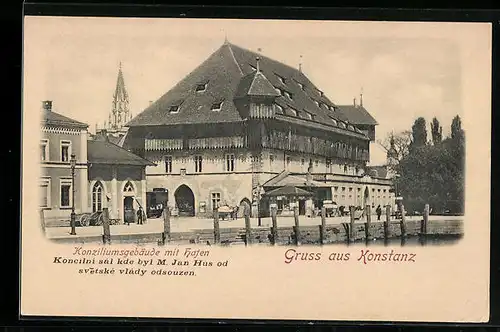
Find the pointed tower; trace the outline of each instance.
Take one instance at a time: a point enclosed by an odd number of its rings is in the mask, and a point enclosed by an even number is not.
[[[122,66],[121,61],[120,63],[115,91],[113,97],[112,108],[111,112],[109,116],[109,129],[113,131],[124,131],[124,125],[130,120],[129,97],[126,89],[122,70]]]

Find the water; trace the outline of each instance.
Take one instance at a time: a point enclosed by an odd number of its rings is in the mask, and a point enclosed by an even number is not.
[[[424,240],[418,236],[409,236],[402,240],[401,238],[397,237],[386,240],[382,239],[378,239],[367,242],[363,240],[357,241],[353,243],[339,242],[325,244],[329,246],[335,245],[364,247],[369,246],[404,246],[408,247],[417,246],[444,246],[455,245],[461,240],[462,236],[460,235],[428,235]],[[146,234],[148,235],[124,236],[119,239],[112,239],[112,244],[133,244],[156,245],[160,239],[160,234]],[[80,243],[95,244],[102,243],[102,239],[98,238],[87,239],[83,238],[77,239],[66,238],[53,241],[59,243]],[[231,242],[233,243],[220,244],[223,246],[244,245],[244,242]],[[184,241],[174,241],[173,244],[189,244],[188,240]],[[255,243],[252,245],[271,245],[266,241],[262,243]],[[319,242],[314,243],[308,243],[303,245],[319,246]],[[294,244],[285,243],[281,243],[277,246],[288,246]],[[209,242],[213,245],[212,241]]]

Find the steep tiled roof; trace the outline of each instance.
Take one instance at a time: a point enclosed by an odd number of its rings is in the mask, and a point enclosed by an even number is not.
[[[300,118],[324,125],[328,128],[337,128],[341,131],[359,137],[365,137],[365,135],[353,128],[343,128],[346,118],[330,100],[299,70],[254,52],[226,42],[207,59],[171,89],[128,123],[129,127],[205,123],[236,122],[243,120],[233,102],[234,98],[240,96],[244,93],[271,95],[271,87],[281,95],[275,100],[280,107],[278,112],[286,116]],[[216,111],[211,110],[212,105],[222,102],[221,109]],[[259,58],[259,69],[260,73],[256,73],[257,65],[257,58]]]
[[[283,171],[263,184],[263,187],[280,187],[287,186],[304,187],[308,186],[313,187],[329,187],[329,185],[323,183],[318,181],[310,180],[308,185],[307,178],[295,175],[291,175],[288,171]]]
[[[375,120],[363,106],[357,105],[339,105],[339,112],[351,123],[355,125],[378,125],[377,121]]]
[[[236,92],[235,97],[254,96],[272,96],[277,97],[280,95],[275,89],[272,85],[263,74],[259,71],[255,71],[242,78]]]
[[[303,189],[292,186],[283,186],[285,187],[281,187],[277,188],[265,193],[264,195],[269,196],[312,196],[314,195],[310,192]]]
[[[110,142],[102,140],[88,140],[88,146],[87,150],[88,158],[89,162],[93,164],[109,164],[120,165],[143,166],[147,166],[149,165],[154,166],[155,164],[136,155]]]
[[[52,111],[43,110],[42,120],[41,121],[42,125],[49,125],[61,127],[79,128],[84,129],[88,128],[88,125],[84,123],[75,120]]]

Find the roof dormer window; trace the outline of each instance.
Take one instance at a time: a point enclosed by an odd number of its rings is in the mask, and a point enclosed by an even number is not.
[[[169,112],[169,113],[174,114],[179,112],[179,110],[180,106],[178,105],[172,105],[171,107],[170,105]]]
[[[297,82],[297,83],[302,90],[305,91],[305,85],[299,82]]]
[[[219,102],[214,102],[211,107],[211,110],[216,112],[221,110],[223,102],[224,101],[217,101]]]
[[[275,73],[275,74],[283,85],[286,85],[286,78],[283,77],[278,74]]]
[[[314,100],[315,103],[317,107],[320,107],[320,103],[318,101]]]
[[[311,120],[313,119],[313,115],[310,113],[306,111],[304,113],[306,118],[310,119]]]
[[[284,95],[284,93],[282,89],[278,88],[275,87],[276,92],[280,94],[280,95]]]
[[[289,108],[290,113],[294,116],[297,116],[298,115],[298,111],[292,108]]]
[[[346,124],[344,122],[340,122],[339,125],[340,127],[345,129],[346,128]]]
[[[274,104],[276,105],[276,109],[277,113],[283,114],[283,107],[278,104]]]
[[[291,100],[293,100],[293,94],[287,91],[284,91],[284,93],[286,96],[287,97]]]
[[[207,88],[208,81],[204,82],[201,82],[196,85],[196,90],[194,91],[199,92],[204,92]]]
[[[317,88],[317,93],[318,91],[319,95],[323,97],[324,95],[323,91],[322,91],[318,89]]]
[[[332,122],[333,122],[334,126],[337,126],[337,120],[336,120],[333,118],[331,118]]]

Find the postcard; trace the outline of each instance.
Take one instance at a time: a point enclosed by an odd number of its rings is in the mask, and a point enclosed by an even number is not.
[[[21,257],[21,316],[241,319],[328,321],[487,322],[489,317],[491,79],[492,25],[480,23],[143,18],[50,17],[26,16],[24,22]]]

